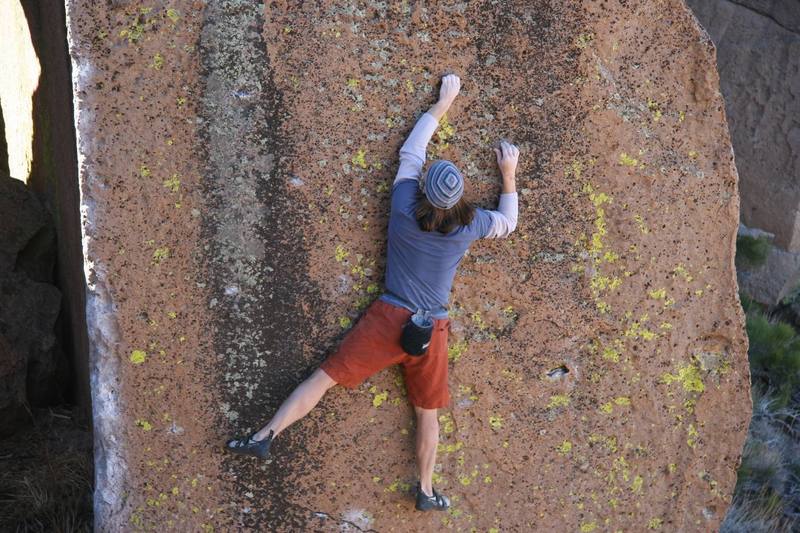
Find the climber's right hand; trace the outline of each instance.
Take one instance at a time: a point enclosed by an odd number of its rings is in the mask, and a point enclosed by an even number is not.
[[[454,100],[460,91],[461,84],[459,76],[455,74],[450,74],[443,76],[440,91],[439,101],[445,103],[449,106]]]
[[[516,169],[518,163],[519,151],[518,147],[502,139],[494,149],[497,159],[497,163],[504,180],[514,180]]]

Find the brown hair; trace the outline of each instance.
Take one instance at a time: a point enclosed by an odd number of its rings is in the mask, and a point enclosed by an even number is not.
[[[443,209],[433,206],[422,191],[417,191],[417,206],[415,212],[416,220],[421,230],[426,232],[437,231],[443,234],[447,234],[459,226],[466,226],[472,221],[475,209],[473,205],[467,201],[462,197],[455,206],[449,209]]]

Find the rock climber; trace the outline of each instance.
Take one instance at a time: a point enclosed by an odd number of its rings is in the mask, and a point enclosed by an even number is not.
[[[393,364],[401,365],[409,400],[416,414],[416,450],[419,478],[416,488],[416,510],[446,510],[450,504],[448,498],[433,488],[432,480],[439,437],[437,409],[449,406],[447,340],[450,324],[447,308],[452,283],[458,265],[471,243],[477,239],[506,237],[516,228],[518,212],[515,176],[519,153],[518,147],[503,140],[494,149],[502,179],[498,210],[476,208],[464,199],[464,177],[451,161],[437,160],[432,163],[421,181],[427,146],[440,121],[460,91],[460,78],[453,73],[442,77],[438,101],[420,116],[399,152],[399,167],[392,187],[384,293],[370,305],[336,350],[303,382],[285,400],[269,422],[252,435],[230,439],[225,447],[233,453],[267,458],[272,441],[286,428],[309,413],[329,389],[338,383],[347,388],[355,388],[372,375]],[[408,353],[404,348],[423,354]]]

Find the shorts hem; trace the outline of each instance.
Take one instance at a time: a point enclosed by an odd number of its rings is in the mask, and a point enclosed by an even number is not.
[[[349,389],[355,389],[361,382],[354,383],[345,379],[340,377],[339,371],[334,368],[330,367],[323,362],[319,368],[325,372],[329,377],[339,385]]]

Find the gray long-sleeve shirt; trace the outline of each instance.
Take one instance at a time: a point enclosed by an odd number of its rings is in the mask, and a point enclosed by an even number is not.
[[[426,232],[420,229],[415,218],[416,199],[422,168],[425,162],[427,145],[438,125],[436,118],[426,112],[418,120],[400,151],[400,165],[392,188],[391,211],[389,222],[386,279],[385,283],[387,292],[381,295],[382,300],[414,310],[420,309],[429,310],[434,318],[446,318],[450,291],[457,267],[472,241],[482,238],[506,237],[515,229],[518,215],[517,192],[500,194],[498,211],[476,208],[474,218],[469,225],[459,227],[447,234],[436,232]]]

